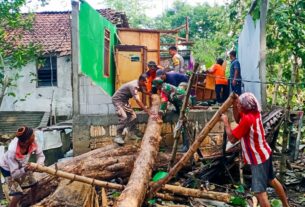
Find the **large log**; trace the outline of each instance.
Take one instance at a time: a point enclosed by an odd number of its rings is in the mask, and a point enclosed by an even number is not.
[[[179,170],[184,166],[193,155],[200,146],[208,134],[216,124],[219,120],[222,114],[226,112],[228,109],[233,103],[233,102],[235,98],[236,100],[237,96],[234,92],[229,97],[218,110],[211,119],[197,136],[195,140],[188,150],[169,172],[167,176],[164,178],[155,183],[153,183],[151,189],[149,193],[151,198],[152,197],[154,193],[161,189],[163,185],[164,185],[176,175]]]
[[[161,124],[155,120],[153,116],[149,117],[147,126],[142,141],[140,151],[136,160],[134,164],[134,168],[129,179],[128,183],[116,202],[115,206],[120,207],[140,207],[144,201],[151,177],[154,165],[158,154],[161,138],[160,134],[161,132]],[[160,97],[157,95],[152,95],[152,101],[151,114],[158,114],[159,109],[160,105]]]
[[[59,162],[57,165],[58,170],[61,170],[66,172],[84,176],[96,179],[108,181],[115,178],[125,178],[129,177],[131,172],[133,168],[134,161],[136,158],[138,151],[138,146],[130,146],[119,147],[116,145],[110,145],[105,147],[94,150],[65,161]],[[36,203],[47,197],[56,191],[62,179],[60,178],[49,175],[46,173],[35,173],[36,178],[39,182],[35,187],[24,192],[24,195],[21,200],[21,206],[28,206],[32,204]],[[155,167],[155,169],[162,168],[166,168],[168,163],[170,159],[170,154],[159,153]],[[32,200],[30,195],[35,195]],[[180,154],[177,159],[181,158]]]

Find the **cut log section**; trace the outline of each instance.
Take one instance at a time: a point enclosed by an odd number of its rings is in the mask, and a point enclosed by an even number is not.
[[[137,158],[134,164],[134,168],[129,179],[128,183],[123,191],[119,197],[115,205],[117,207],[140,207],[144,201],[151,177],[154,165],[156,161],[157,156],[159,149],[161,138],[160,134],[161,132],[161,124],[156,121],[153,117],[150,117],[148,121],[144,136],[142,140],[141,147]],[[152,101],[151,114],[158,114],[159,109],[160,105],[160,97],[157,95],[152,95]]]
[[[149,193],[151,198],[155,192],[156,192],[163,187],[162,186],[166,184],[171,178],[175,176],[180,169],[184,166],[193,155],[200,146],[202,142],[206,137],[219,120],[222,114],[226,112],[228,109],[233,103],[233,102],[235,98],[236,100],[237,96],[234,92],[229,97],[218,110],[211,119],[202,130],[196,138],[192,145],[191,145],[189,149],[183,156],[175,165],[169,172],[169,174],[164,178],[157,182],[153,184]]]

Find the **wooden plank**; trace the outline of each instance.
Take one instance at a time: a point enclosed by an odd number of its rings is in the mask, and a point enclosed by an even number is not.
[[[148,52],[147,55],[147,61],[155,61],[156,63],[160,61],[159,60],[158,52]]]
[[[127,31],[119,31],[119,36],[121,40],[121,44],[126,45],[141,45],[140,42],[140,34],[139,32]]]
[[[159,33],[140,33],[140,45],[146,46],[149,52],[149,50],[159,50],[161,49],[157,46],[159,45],[158,42],[160,41],[158,34]]]

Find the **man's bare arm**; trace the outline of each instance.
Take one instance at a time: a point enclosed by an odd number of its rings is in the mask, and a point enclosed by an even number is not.
[[[221,118],[222,118],[225,128],[226,133],[229,140],[233,145],[235,143],[239,140],[235,138],[232,134],[232,130],[227,116],[223,114]]]

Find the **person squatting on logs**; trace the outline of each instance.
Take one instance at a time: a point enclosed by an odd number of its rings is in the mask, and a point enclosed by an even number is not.
[[[9,206],[12,207],[16,206],[20,198],[23,193],[23,189],[33,187],[37,182],[33,175],[34,169],[29,164],[29,159],[32,154],[36,154],[37,163],[44,166],[45,157],[42,150],[38,145],[36,141],[33,129],[26,126],[17,129],[16,136],[10,143],[7,151],[4,155],[0,160],[0,169],[3,176],[8,186],[10,196],[13,196]]]
[[[284,207],[288,207],[289,206],[287,198],[283,188],[280,182],[275,177],[272,164],[272,152],[265,138],[261,115],[261,108],[255,96],[251,93],[247,92],[242,94],[239,98],[234,100],[233,107],[233,112],[234,118],[238,125],[235,129],[232,130],[227,116],[223,113],[222,118],[229,141],[234,143],[240,140],[242,148],[242,153],[245,164],[249,164],[251,166],[252,180],[251,190],[255,193],[261,207],[269,207],[270,205],[266,191],[267,185],[271,185],[275,190],[281,200]]]
[[[146,92],[146,83],[147,85],[146,78],[147,78],[145,74],[142,74],[138,80],[134,80],[126,83],[119,88],[112,97],[112,101],[116,111],[116,113],[119,119],[119,123],[117,127],[117,135],[114,139],[115,143],[123,145],[124,143],[123,132],[124,128],[128,128],[128,134],[131,139],[140,139],[140,132],[136,128],[137,117],[136,114],[129,103],[129,98],[133,98],[142,109],[149,115],[151,114],[147,107],[142,102],[140,97],[139,92]]]
[[[159,111],[159,119],[165,115],[168,108],[168,102],[172,104],[175,108],[175,113],[179,114],[182,107],[184,98],[186,95],[187,83],[185,82],[181,82],[178,87],[176,87],[170,84],[166,83],[159,77],[158,77],[153,81],[153,85],[156,87],[160,94],[161,99],[161,103]],[[189,140],[187,136],[182,136],[183,142],[183,146],[181,150],[178,151],[185,152],[188,150],[189,146]],[[190,97],[189,102],[190,105],[192,101]]]

